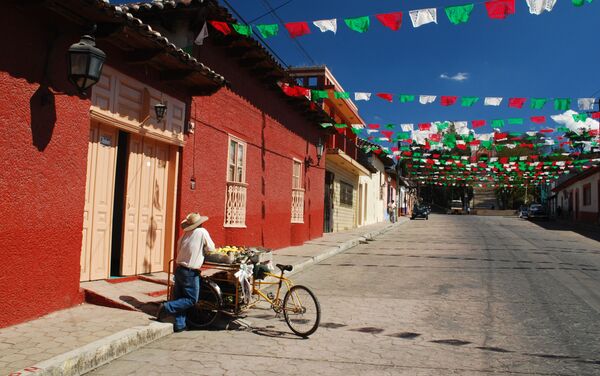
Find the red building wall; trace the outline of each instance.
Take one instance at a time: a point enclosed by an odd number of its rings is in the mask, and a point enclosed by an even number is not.
[[[221,50],[215,48],[208,51],[204,50],[201,58],[209,67],[216,69],[230,81],[231,85],[208,97],[196,97],[191,108],[191,117],[196,125],[195,134],[189,136],[183,150],[180,212],[182,216],[191,211],[199,211],[211,218],[206,225],[217,245],[263,245],[270,248],[277,248],[301,244],[308,240],[322,235],[323,219],[324,171],[323,167],[304,169],[305,203],[304,224],[291,224],[292,178],[293,157],[303,162],[308,154],[316,161],[316,145],[320,137],[325,138],[314,123],[310,122],[287,102],[279,91],[262,82],[253,75],[237,64],[236,60],[223,55]],[[246,229],[224,228],[228,141],[229,133],[247,142],[246,171],[247,192]],[[190,190],[190,181],[194,165],[197,187],[195,191]]]
[[[57,91],[70,90],[70,86],[66,81],[65,51],[72,41],[62,38],[53,39],[51,34],[18,12],[4,12],[0,19],[0,33],[8,37],[3,39],[3,47],[7,52],[0,57],[0,182],[0,306],[0,328],[80,303],[82,299],[79,288],[82,217],[84,201],[89,125],[89,101],[73,95],[47,95],[39,82],[47,82]]]

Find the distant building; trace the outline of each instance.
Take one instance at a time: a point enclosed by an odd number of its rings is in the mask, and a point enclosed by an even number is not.
[[[575,221],[593,223],[599,223],[600,217],[600,166],[596,166],[576,174],[562,175],[566,177],[558,183],[552,190],[555,195],[551,198],[552,211],[561,218]]]

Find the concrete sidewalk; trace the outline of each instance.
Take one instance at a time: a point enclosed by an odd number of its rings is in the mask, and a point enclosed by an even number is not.
[[[89,304],[84,304],[80,306],[53,313],[36,320],[6,328],[0,330],[0,375],[80,375],[130,352],[157,339],[173,333],[171,324],[153,321],[153,317],[144,312],[111,308]],[[297,273],[309,266],[342,252],[389,230],[407,221],[407,217],[401,217],[396,224],[380,223],[342,232],[328,234],[299,246],[280,249],[274,252],[274,262],[294,265],[294,270],[291,274]]]

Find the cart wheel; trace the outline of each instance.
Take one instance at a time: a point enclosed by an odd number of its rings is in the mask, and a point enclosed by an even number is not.
[[[297,285],[291,288],[286,294],[284,298],[283,305],[284,318],[288,326],[295,334],[303,337],[307,337],[316,331],[320,322],[321,311],[319,302],[313,292],[305,286]]]
[[[193,328],[199,329],[208,327],[213,324],[219,315],[221,306],[219,302],[219,294],[214,288],[208,284],[202,284],[198,302],[191,308],[187,311],[187,325]]]

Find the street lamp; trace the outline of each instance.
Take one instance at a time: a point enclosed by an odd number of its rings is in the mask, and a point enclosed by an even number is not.
[[[317,159],[317,163],[315,164],[314,165],[314,161],[311,156],[306,156],[305,159],[305,164],[306,168],[311,167],[315,167],[319,166],[324,150],[324,146],[321,139],[319,139],[318,143],[316,146]]]
[[[167,107],[164,103],[161,102],[156,104],[155,103],[154,107],[156,118],[158,122],[162,121],[166,113]]]
[[[81,37],[80,41],[70,46],[68,50],[68,78],[77,88],[81,94],[90,87],[97,83],[100,79],[104,62],[106,58],[106,54],[101,50],[95,46],[95,38],[91,35],[95,29],[95,25],[91,33]]]

